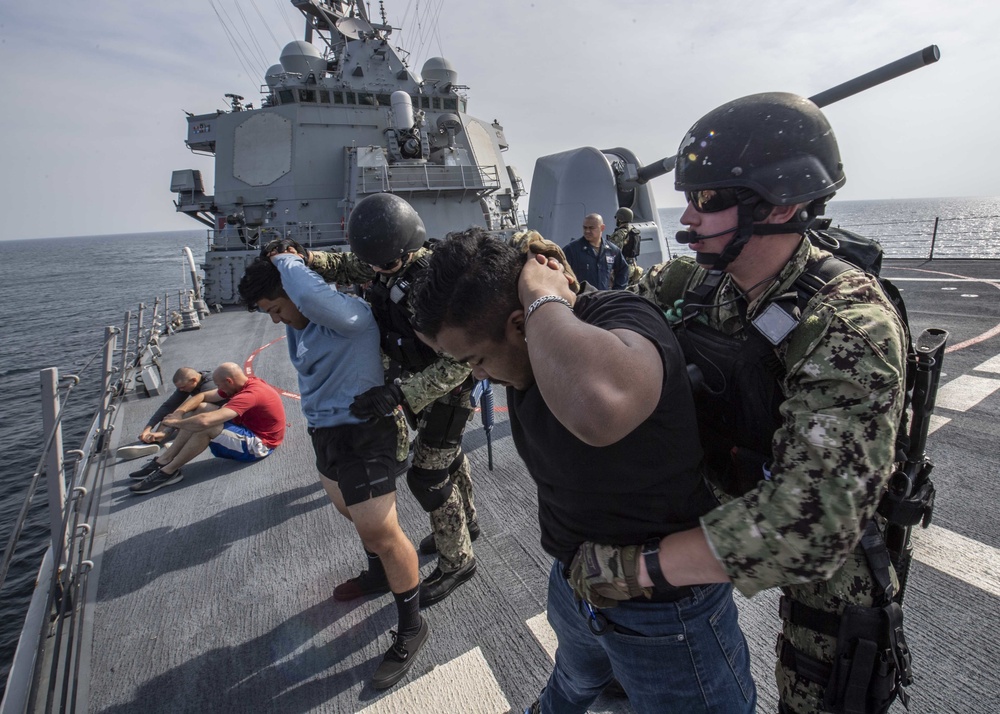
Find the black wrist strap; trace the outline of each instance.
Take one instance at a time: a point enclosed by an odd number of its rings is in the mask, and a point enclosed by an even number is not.
[[[654,537],[645,542],[642,549],[642,556],[644,560],[649,577],[653,585],[654,593],[659,594],[665,594],[678,589],[667,581],[661,568],[659,560],[660,538]]]

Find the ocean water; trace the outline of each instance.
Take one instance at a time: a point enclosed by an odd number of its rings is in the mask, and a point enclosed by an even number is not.
[[[101,350],[104,326],[122,326],[126,310],[136,310],[142,301],[151,309],[154,298],[170,291],[172,300],[188,280],[180,249],[191,246],[197,262],[205,247],[204,230],[169,233],[0,241],[0,388],[5,397],[0,413],[0,543],[5,548],[42,450],[39,369],[56,366],[62,375],[76,373]],[[889,257],[928,257],[933,239],[935,257],[1000,257],[1000,197],[879,201],[834,201],[826,211],[834,224],[880,239]],[[36,493],[7,580],[0,592],[0,696],[3,689],[41,559],[49,539],[45,487]],[[64,424],[64,449],[79,448],[100,388],[97,361],[81,374],[83,381],[68,404]],[[685,248],[672,240],[682,209],[662,209],[660,217],[674,256]]]
[[[148,305],[145,322],[148,328],[154,298],[170,291],[170,303],[176,305],[177,289],[191,284],[182,263],[182,246],[191,247],[197,261],[205,247],[204,230],[167,233],[0,241],[0,392],[4,395],[0,416],[0,546],[5,549],[41,454],[43,443],[39,370],[57,366],[60,376],[79,373],[82,381],[67,401],[62,442],[66,450],[80,447],[101,389],[100,358],[81,371],[103,348],[104,326],[123,327],[126,310],[136,312],[141,301]],[[5,686],[10,662],[14,653],[39,566],[49,539],[46,493],[43,480],[35,494],[7,578],[0,592],[0,696]]]

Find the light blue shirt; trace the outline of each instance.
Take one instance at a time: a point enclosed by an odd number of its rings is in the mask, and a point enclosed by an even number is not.
[[[379,331],[368,303],[359,298],[342,293],[306,266],[300,257],[285,253],[272,261],[281,273],[283,287],[289,298],[311,323],[301,331],[286,325],[286,332],[290,359],[297,372],[302,410],[310,427],[327,427],[363,422],[350,413],[349,407],[355,396],[384,382],[379,343]]]

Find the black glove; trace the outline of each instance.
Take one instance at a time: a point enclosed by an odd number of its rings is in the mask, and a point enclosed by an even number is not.
[[[389,384],[374,387],[355,397],[350,407],[351,413],[358,418],[365,419],[391,414],[395,407],[403,402],[403,393],[397,384]]]
[[[262,247],[259,258],[262,260],[268,260],[273,255],[288,252],[288,248],[293,248],[297,254],[306,259],[308,252],[302,245],[291,239],[286,238],[282,239],[276,239],[272,240]]]

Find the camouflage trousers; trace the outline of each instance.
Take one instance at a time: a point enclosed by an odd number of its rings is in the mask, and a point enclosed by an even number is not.
[[[846,605],[873,606],[880,592],[860,543],[849,556],[843,566],[828,580],[783,588],[784,593],[793,600],[816,609],[841,614]],[[829,711],[824,708],[825,687],[805,679],[781,663],[780,658],[776,664],[776,678],[782,711],[797,714],[819,714]],[[802,653],[828,664],[833,662],[836,648],[836,638],[784,621],[782,633],[784,639]],[[890,566],[890,574],[894,587],[899,587],[896,574]]]
[[[474,505],[470,463],[458,446],[447,448],[433,448],[424,444],[418,436],[414,446],[413,466],[431,470],[448,470],[447,480],[442,482],[438,488],[444,488],[449,482],[452,486],[451,494],[442,505],[429,513],[431,527],[438,551],[438,565],[443,572],[452,572],[466,565],[473,556],[472,545],[468,530],[468,522],[476,520],[476,510]]]

